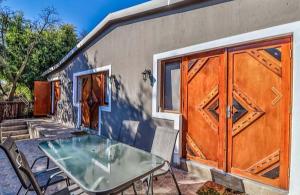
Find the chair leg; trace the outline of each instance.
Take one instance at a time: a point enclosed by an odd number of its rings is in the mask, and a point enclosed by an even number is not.
[[[17,193],[17,195],[19,195],[20,192],[23,187],[21,186],[23,185],[21,185]]]
[[[49,169],[49,166],[50,162],[48,161],[50,161],[48,157],[47,158],[47,169]]]
[[[148,183],[149,179],[149,176],[148,178],[147,176],[146,181],[144,181],[146,184],[148,189],[149,185],[149,181]]]
[[[153,188],[153,173],[151,176],[151,185],[150,183],[151,187],[151,195],[154,195]]]
[[[147,181],[148,189],[147,188],[147,193],[145,194],[149,195],[151,189],[151,195],[155,194],[153,192],[153,175],[152,173]]]
[[[151,176],[152,178],[151,174],[147,179],[146,184],[147,182],[147,190],[146,194],[149,195],[150,190],[151,186]]]
[[[66,179],[66,185],[68,186],[72,185],[70,183],[70,178],[68,176]]]
[[[136,188],[134,182],[132,186],[133,187],[134,193],[136,195],[137,195],[137,193]]]
[[[169,162],[167,162],[167,163],[169,167],[169,171],[171,174],[177,189],[179,195],[181,195],[181,192],[178,184],[174,173],[172,168]]]

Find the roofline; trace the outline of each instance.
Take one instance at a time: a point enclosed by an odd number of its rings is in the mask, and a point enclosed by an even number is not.
[[[193,2],[199,2],[199,0],[198,1],[192,0],[152,0],[148,2],[147,2],[131,7],[118,11],[108,14],[93,30],[89,33],[71,50],[56,64],[45,71],[41,76],[45,76],[56,70],[61,67],[64,63],[73,57],[78,51],[82,49],[89,43],[97,36],[99,32],[103,31],[106,27],[113,23],[115,23],[119,21],[130,19],[137,16],[150,14],[161,11],[164,8],[170,8],[170,6],[174,7],[176,5],[180,6],[184,4],[190,4]]]

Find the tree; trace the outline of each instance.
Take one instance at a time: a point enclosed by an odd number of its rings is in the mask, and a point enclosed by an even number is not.
[[[77,36],[75,31],[75,27],[69,24],[63,24],[56,28],[51,29],[46,31],[42,34],[40,42],[33,53],[30,61],[28,64],[28,68],[24,71],[21,77],[22,83],[29,87],[31,89],[33,89],[33,82],[36,80],[42,80],[42,73],[46,70],[51,66],[55,64],[60,60],[76,45],[77,41]]]
[[[42,11],[38,21],[27,20],[21,12],[16,12],[1,8],[0,13],[0,73],[10,84],[10,89],[8,93],[8,100],[13,100],[18,84],[26,84],[31,90],[35,79],[42,79],[40,75],[44,71],[50,66],[57,62],[72,48],[76,45],[77,39],[74,26],[67,24],[60,25],[59,22],[56,11],[52,8],[48,8]]]

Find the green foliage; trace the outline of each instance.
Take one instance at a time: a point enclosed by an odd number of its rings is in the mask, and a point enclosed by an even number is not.
[[[28,68],[26,69],[21,77],[22,83],[26,85],[31,89],[33,89],[33,82],[36,80],[43,80],[42,76],[41,76],[43,72],[63,58],[75,45],[77,43],[77,39],[74,26],[68,24],[64,24],[56,28],[43,32],[41,38],[40,42],[37,47],[32,54],[31,58],[28,64]]]
[[[18,97],[22,97],[29,101],[33,101],[33,95],[31,89],[26,86],[27,85],[22,84],[18,84],[16,89],[15,96]],[[6,100],[9,92],[10,87],[11,89],[11,84],[4,79],[4,78],[0,76],[0,81],[2,89],[0,91],[0,101]]]
[[[28,100],[29,101],[33,101],[33,97],[32,92],[27,86],[23,85],[18,85],[16,91],[16,96],[20,97],[21,96]]]
[[[24,16],[22,12],[16,12],[6,9],[0,7],[0,78],[8,82],[8,85],[12,87],[9,91],[9,98],[24,87],[25,86],[32,91],[33,89],[33,84],[35,80],[44,80],[41,76],[43,72],[63,58],[77,43],[77,37],[75,27],[69,24],[59,24],[55,16],[56,12],[52,9],[46,9],[40,17],[40,20],[35,21],[27,20]],[[31,98],[27,90],[26,97]]]

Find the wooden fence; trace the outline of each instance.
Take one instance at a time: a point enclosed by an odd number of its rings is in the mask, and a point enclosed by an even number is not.
[[[31,116],[32,112],[32,103],[30,102],[16,101],[0,101],[0,122],[3,120],[8,119],[12,119],[25,118]]]

